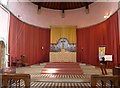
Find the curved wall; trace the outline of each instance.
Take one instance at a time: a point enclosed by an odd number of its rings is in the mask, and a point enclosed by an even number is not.
[[[104,19],[104,15],[106,15],[108,13],[114,13],[118,8],[118,3],[116,2],[96,2],[91,4],[90,6],[90,10],[89,14],[87,14],[85,13],[85,9],[84,7],[79,9],[71,10],[65,10],[65,16],[63,19],[61,16],[61,11],[57,10],[54,10],[45,8],[41,8],[41,9],[38,14],[37,10],[37,6],[32,3],[28,2],[9,2],[7,7],[13,14],[14,12],[14,15],[18,17],[18,15],[22,17],[20,17],[21,20],[30,24],[34,24],[33,25],[45,28],[49,28],[51,24],[52,25],[77,25],[78,28],[80,28],[96,24],[101,22],[107,19]]]
[[[52,25],[77,25],[78,29],[81,29],[77,31],[78,36],[79,34],[79,32],[82,31],[82,27],[84,27],[96,24],[101,22],[105,20],[103,16],[108,12],[114,13],[117,10],[118,6],[117,2],[111,2],[107,3],[103,2],[99,3],[94,3],[90,5],[90,13],[88,14],[85,13],[85,8],[82,8],[74,10],[69,10],[65,11],[65,18],[62,18],[61,16],[61,12],[57,10],[53,10],[44,8],[43,7],[38,15],[37,10],[37,6],[33,4],[28,2],[24,3],[22,3],[10,2],[8,5],[9,10],[17,16],[19,15],[20,16],[19,19],[30,24],[32,24],[40,27],[49,28],[51,24]],[[109,31],[112,33],[118,33],[116,32],[112,32],[113,31],[112,29],[114,29],[110,26],[111,24],[115,23],[110,20],[111,21],[104,22],[106,24],[101,23],[103,27],[104,24],[103,30],[104,28],[105,33],[102,34],[105,34],[106,36],[108,31],[109,32]],[[28,27],[26,26],[24,27],[23,25],[23,29],[29,29],[35,29],[33,28],[35,27],[31,28],[33,26]],[[28,62],[31,64],[33,64],[32,62],[36,63],[36,60],[30,59],[32,60]],[[78,37],[79,42],[80,40],[84,42],[84,41],[88,41],[87,40],[79,39],[80,37],[81,39],[81,33],[79,38],[79,35]],[[40,62],[44,62],[44,60],[43,58],[45,54],[44,55],[45,51],[41,57],[42,58]],[[96,65],[97,63],[98,62],[94,63],[89,61],[88,63],[91,64]],[[77,61],[82,61],[81,58],[78,57]],[[93,37],[94,39],[94,34],[93,35],[91,33],[91,41]],[[117,59],[116,58],[114,63],[116,66],[117,62],[116,64]],[[96,28],[94,29],[99,29],[101,31],[102,28],[100,27],[101,28]],[[81,50],[81,47],[78,46],[79,50]],[[93,33],[95,33],[96,30],[93,31],[91,30]],[[16,27],[14,27],[15,25],[13,24],[14,29],[14,31]],[[33,42],[36,38],[34,37],[33,41],[30,41]],[[105,36],[105,38],[103,39],[105,39],[109,38]],[[116,35],[114,35],[114,36],[117,40]],[[110,28],[112,30],[106,30]],[[100,38],[102,39],[104,36],[104,35]],[[41,44],[40,49],[42,48],[42,45]],[[48,55],[46,60],[48,61]],[[46,34],[49,35],[51,33],[47,32],[49,34]],[[110,25],[107,23],[111,22],[110,23]],[[116,30],[118,29],[116,26]],[[88,34],[90,33],[92,32],[88,32]],[[47,40],[49,37],[47,36]],[[98,46],[97,48],[94,50],[97,50]],[[115,20],[117,17],[116,15]],[[38,28],[36,29],[41,29],[39,28]],[[44,30],[43,28],[42,32]],[[33,30],[31,31],[36,31],[34,30]],[[43,33],[41,32],[40,32],[41,34]],[[77,45],[82,45],[80,44],[79,44]],[[31,45],[29,46],[34,46],[32,45]],[[92,29],[91,26],[90,28]],[[98,34],[100,33],[99,31]],[[108,42],[107,42],[106,43],[110,43]],[[100,25],[99,23],[98,25]],[[13,29],[12,27],[11,29]],[[109,35],[110,33],[108,33]],[[97,34],[96,36],[98,36]],[[31,38],[33,38],[32,36]],[[31,44],[33,43],[29,43]],[[87,44],[89,44],[88,42]],[[109,45],[111,44],[107,44]],[[118,48],[114,48],[116,49]],[[116,50],[115,51],[116,54]],[[90,57],[92,57],[91,55]],[[86,56],[85,58],[87,58]],[[84,60],[83,62],[85,62]],[[117,24],[117,21],[116,22]],[[86,35],[86,32],[85,33]],[[89,39],[89,36],[88,37]],[[26,38],[27,40],[27,37]],[[111,40],[112,42],[112,39]],[[94,47],[94,44],[93,45]],[[111,52],[110,53],[111,55]],[[79,53],[78,54],[79,56]]]
[[[23,55],[26,57],[23,59],[23,63],[27,63],[29,65],[35,64],[43,62],[49,62],[49,58],[50,46],[50,30],[49,30],[42,28],[37,27],[29,25],[21,21],[11,14],[10,15],[10,21],[9,38],[9,45],[8,43],[9,47],[10,61],[10,66],[12,65],[12,61],[14,60],[18,60],[21,59],[20,56]]]
[[[111,55],[113,56],[112,61],[108,61],[107,67],[110,67],[111,68],[118,65],[119,64],[120,64],[118,61],[119,61],[119,38],[118,17],[118,12],[117,12],[113,15],[107,20],[99,24],[84,28],[78,28],[77,33],[77,61],[80,62],[86,63],[88,64],[97,65],[98,67],[99,63],[99,59],[98,55],[99,57],[98,49],[101,45],[102,46],[106,47],[105,51],[105,55]]]

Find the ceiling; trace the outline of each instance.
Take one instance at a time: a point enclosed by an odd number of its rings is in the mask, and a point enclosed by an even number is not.
[[[66,10],[75,9],[79,8],[84,7],[87,9],[88,9],[90,4],[94,2],[31,2],[33,3],[37,5],[38,5],[38,9],[40,9],[42,7],[53,9],[60,10],[64,10],[62,11]]]

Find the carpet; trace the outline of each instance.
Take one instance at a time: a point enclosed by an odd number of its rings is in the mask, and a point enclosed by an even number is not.
[[[79,75],[83,74],[83,72],[81,68],[80,67],[79,63],[75,63],[69,62],[71,63],[65,62],[59,62],[57,63],[47,63],[43,69],[42,70],[41,74],[62,74],[66,75],[64,74],[71,75]]]

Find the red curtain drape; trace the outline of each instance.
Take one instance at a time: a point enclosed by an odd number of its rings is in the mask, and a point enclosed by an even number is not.
[[[19,20],[14,16],[11,13],[10,17],[10,21],[9,38],[9,46],[10,62],[12,58],[14,59],[17,58],[18,60],[21,55],[25,55],[25,61],[30,65],[42,62],[48,62],[49,60],[50,43],[50,30],[48,29],[40,28],[33,26],[27,24]]]
[[[112,62],[108,62],[108,66],[112,66],[117,65],[118,55],[118,46],[119,36],[118,32],[119,34],[118,23],[118,14],[117,12],[113,15],[107,20],[101,23],[90,27],[77,29],[77,61],[80,62],[86,63],[88,64],[97,65],[95,66],[99,65],[98,52],[98,47],[101,46],[105,46],[106,48],[106,55],[108,54],[112,54],[113,56],[113,60]]]

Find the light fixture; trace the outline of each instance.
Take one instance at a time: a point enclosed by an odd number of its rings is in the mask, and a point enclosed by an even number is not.
[[[39,14],[41,9],[41,7],[42,6],[38,5],[37,13]]]
[[[89,14],[89,5],[87,5],[86,4],[85,9],[86,14]]]
[[[62,10],[61,16],[63,19],[65,15],[64,10]]]
[[[43,2],[39,2],[37,12],[39,15],[41,12],[41,8],[43,4]]]
[[[0,1],[3,5],[7,5],[8,1],[9,0],[0,0]]]
[[[110,17],[111,15],[111,13],[106,13],[106,15],[104,15],[105,20],[106,19]]]
[[[37,12],[37,14],[40,14],[41,13],[41,9],[38,9]]]
[[[16,16],[20,19],[22,19],[22,16],[18,15]]]

